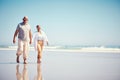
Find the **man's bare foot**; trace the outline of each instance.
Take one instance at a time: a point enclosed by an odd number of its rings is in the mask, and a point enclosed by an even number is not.
[[[17,56],[16,61],[18,64],[19,62],[19,56]]]

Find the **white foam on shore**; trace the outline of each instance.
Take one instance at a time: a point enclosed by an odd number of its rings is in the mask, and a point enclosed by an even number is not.
[[[101,48],[95,47],[84,48],[78,49],[62,49],[54,47],[44,47],[44,51],[53,51],[66,52],[109,52],[120,53],[120,48],[109,48],[99,47]],[[17,50],[17,47],[10,47],[8,48],[0,48],[0,50]],[[30,47],[30,51],[34,51],[34,47]]]

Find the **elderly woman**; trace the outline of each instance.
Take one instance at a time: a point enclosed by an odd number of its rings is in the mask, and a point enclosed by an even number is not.
[[[34,47],[38,54],[37,57],[37,63],[40,63],[41,62],[42,52],[44,44],[45,43],[47,43],[48,46],[48,40],[46,35],[44,31],[42,31],[40,25],[37,25],[36,28],[37,28],[37,32],[34,34],[33,39],[34,43]]]

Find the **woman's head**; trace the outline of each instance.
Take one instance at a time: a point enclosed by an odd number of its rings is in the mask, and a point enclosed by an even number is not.
[[[36,27],[38,32],[39,32],[41,28],[40,25],[37,25]]]

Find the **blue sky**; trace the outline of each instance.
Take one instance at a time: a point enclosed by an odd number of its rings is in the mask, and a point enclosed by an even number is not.
[[[120,1],[118,0],[0,0],[0,45],[8,44],[11,45],[12,43],[13,35],[18,23],[22,22],[22,18],[27,15],[29,18],[29,23],[31,27],[33,34],[36,30],[35,26],[38,24],[41,25],[42,28],[46,33],[48,37],[50,45],[120,45]]]

